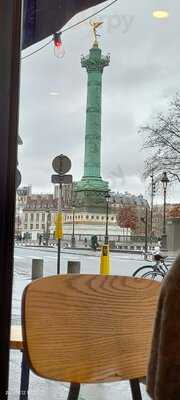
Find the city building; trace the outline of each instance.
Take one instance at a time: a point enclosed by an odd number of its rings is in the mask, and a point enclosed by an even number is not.
[[[73,199],[74,187],[74,183],[70,184],[62,185],[62,207],[64,210],[69,209],[71,209],[73,204]],[[60,194],[59,193],[59,186],[60,185],[56,184],[54,186],[54,199],[58,199]]]
[[[44,238],[48,237],[53,240],[55,228],[55,218],[58,207],[58,191],[53,194],[33,194],[31,186],[26,186],[17,190],[16,233],[33,241],[37,242],[40,236]],[[148,233],[150,237],[149,223],[150,209],[146,199],[141,194],[136,196],[127,192],[123,193],[110,192],[109,212],[108,225],[109,240],[118,242],[121,236],[128,236],[133,235],[145,237],[145,210],[148,209]],[[70,242],[74,228],[75,238],[77,242],[83,242],[85,238],[90,241],[92,235],[97,235],[99,241],[103,243],[105,233],[107,214],[107,205],[100,209],[84,210],[75,204],[73,206],[73,190],[72,185],[67,185],[67,188],[64,187],[62,192],[64,197],[62,202],[63,206],[64,222],[64,241]],[[137,216],[136,229],[127,228],[127,225],[118,226],[117,221],[119,212],[127,207],[133,209],[136,216]],[[154,236],[160,237],[162,233],[163,209],[163,205],[156,205],[153,210],[153,228]],[[167,205],[167,217],[171,209],[177,209],[177,205]]]
[[[35,241],[39,240],[40,235],[43,239],[46,235],[53,238],[54,234],[54,225],[55,215],[57,211],[58,204],[58,200],[54,198],[53,194],[33,194],[27,197],[26,205],[24,206],[23,213],[23,227],[22,236],[31,240]]]
[[[23,215],[24,207],[26,206],[27,202],[27,198],[31,195],[32,191],[32,189],[31,185],[26,186],[17,188],[16,195],[16,206],[15,225],[15,234],[18,235],[22,235],[22,232],[24,228],[23,225]]]
[[[163,230],[163,224],[164,212],[164,208],[163,204],[158,204],[153,206],[153,231],[155,236],[160,237],[161,237]],[[180,204],[178,203],[170,203],[166,204],[166,220],[173,218],[179,218],[180,216]]]
[[[21,230],[21,235],[29,240],[36,242],[40,238],[45,239],[48,234],[48,238],[53,240],[55,228],[55,218],[58,207],[58,198],[54,198],[54,194],[32,194],[26,197],[26,203],[24,204],[22,217]],[[91,213],[83,212],[77,208],[74,209],[70,208],[63,208],[64,222],[64,240],[69,242],[71,241],[73,226],[73,218],[74,220],[74,228],[75,238],[77,242],[83,242],[85,238],[90,241],[92,235],[97,235],[99,241],[103,241],[105,235],[106,215],[106,211],[98,213]],[[123,229],[117,226],[116,219],[116,215],[110,214],[109,219],[109,238],[114,241],[118,240],[118,236],[123,234]],[[130,230],[127,230],[127,234],[130,234]]]

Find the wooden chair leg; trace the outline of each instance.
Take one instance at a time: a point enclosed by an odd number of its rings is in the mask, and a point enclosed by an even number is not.
[[[29,376],[30,372],[29,369],[24,352],[22,352],[22,356],[21,373],[20,391],[20,393],[19,400],[28,400],[29,381]]]
[[[70,386],[69,392],[67,400],[78,400],[80,389],[80,384],[78,383],[71,383]]]
[[[140,388],[140,384],[138,379],[133,379],[131,380],[130,381],[130,385],[131,389],[132,397],[133,400],[142,400],[141,392]]]

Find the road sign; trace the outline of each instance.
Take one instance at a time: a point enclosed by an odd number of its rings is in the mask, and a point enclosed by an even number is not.
[[[51,178],[52,183],[55,184],[71,184],[72,182],[72,175],[52,175]]]
[[[52,163],[52,168],[53,166],[54,171],[61,175],[63,175],[67,173],[71,168],[71,160],[67,157],[62,154],[56,157],[55,157]]]
[[[21,182],[21,174],[19,170],[17,168],[16,171],[16,189],[20,186]]]

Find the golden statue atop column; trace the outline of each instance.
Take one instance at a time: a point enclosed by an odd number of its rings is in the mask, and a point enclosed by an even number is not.
[[[97,33],[97,29],[104,23],[100,21],[91,21],[90,24],[92,28],[94,40],[93,47],[98,47],[98,41],[97,37],[99,36]]]

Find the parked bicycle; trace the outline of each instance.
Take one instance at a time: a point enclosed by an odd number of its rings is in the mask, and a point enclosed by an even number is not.
[[[135,277],[151,279],[160,281],[164,279],[169,269],[170,265],[167,265],[165,262],[165,258],[167,258],[159,254],[155,254],[157,255],[154,255],[155,264],[151,265],[145,265],[139,268],[133,273],[133,277]]]

